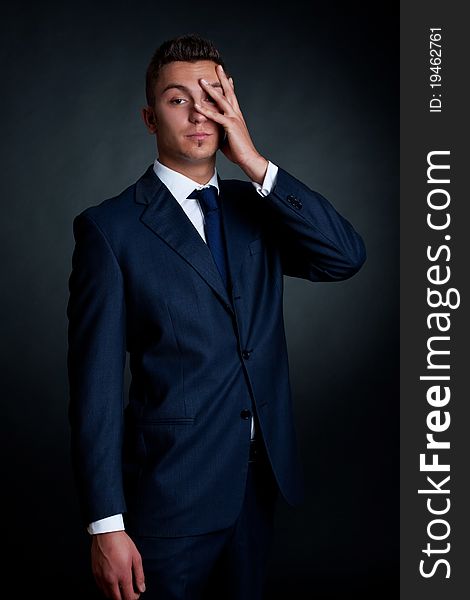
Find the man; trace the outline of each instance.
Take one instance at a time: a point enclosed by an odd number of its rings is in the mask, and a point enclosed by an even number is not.
[[[156,136],[158,158],[136,182],[117,196],[85,210],[74,219],[75,246],[70,277],[68,356],[72,457],[84,519],[91,535],[92,568],[97,584],[106,596],[115,600],[137,599],[143,591],[148,599],[218,598],[262,599],[265,568],[278,493],[292,506],[302,502],[303,482],[293,421],[283,314],[283,274],[318,281],[340,281],[355,274],[366,259],[362,239],[328,201],[261,155],[253,144],[236,97],[234,85],[214,44],[194,34],[163,42],[147,69],[147,104],[142,113],[149,132]],[[218,148],[243,171],[250,181],[221,180],[215,167]],[[128,399],[122,398],[126,350],[130,358],[131,382]]]

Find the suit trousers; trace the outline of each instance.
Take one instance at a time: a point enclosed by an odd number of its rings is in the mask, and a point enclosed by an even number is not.
[[[262,600],[264,591],[269,551],[273,535],[275,510],[278,497],[278,488],[265,454],[252,444],[246,482],[245,494],[241,510],[236,520],[230,527],[205,534],[173,538],[132,536],[142,557],[147,591],[142,595],[142,600]]]

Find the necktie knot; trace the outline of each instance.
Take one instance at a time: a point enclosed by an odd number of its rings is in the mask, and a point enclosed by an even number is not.
[[[205,215],[206,214],[213,211],[218,210],[218,194],[217,189],[214,185],[209,185],[211,186],[200,189],[195,189],[187,198],[193,198],[199,200],[202,209]]]

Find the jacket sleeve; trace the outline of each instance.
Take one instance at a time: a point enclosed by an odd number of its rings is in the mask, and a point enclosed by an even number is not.
[[[72,268],[69,280],[69,298],[67,307],[68,327],[68,343],[67,364],[69,383],[69,419],[71,430],[71,457],[83,519],[86,524],[117,513],[124,513],[126,509],[123,491],[121,461],[123,429],[123,389],[126,352],[125,329],[125,308],[122,272],[110,244],[96,222],[85,211],[74,218],[73,227],[75,245],[72,257]]]
[[[361,237],[344,217],[340,215],[328,200],[279,167],[275,184],[270,194],[262,198],[270,229],[280,249],[283,270],[283,274],[313,281],[337,281],[346,279],[358,272],[366,259],[365,245]]]

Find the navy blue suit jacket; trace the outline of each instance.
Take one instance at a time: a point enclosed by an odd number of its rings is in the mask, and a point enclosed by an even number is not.
[[[69,281],[68,336],[69,411],[73,465],[85,523],[123,512],[129,530],[141,535],[168,536],[193,535],[227,527],[235,521],[243,500],[250,439],[250,421],[245,410],[254,411],[281,494],[291,506],[303,500],[303,475],[294,426],[283,315],[283,274],[315,281],[340,281],[356,273],[365,260],[364,242],[348,221],[326,200],[280,167],[273,191],[262,198],[249,181],[219,180],[232,290],[226,291],[209,250],[175,198],[155,174],[152,164],[138,181],[117,196],[83,210],[73,221],[75,244]],[[126,350],[129,354],[131,380],[128,399],[123,392]]]

